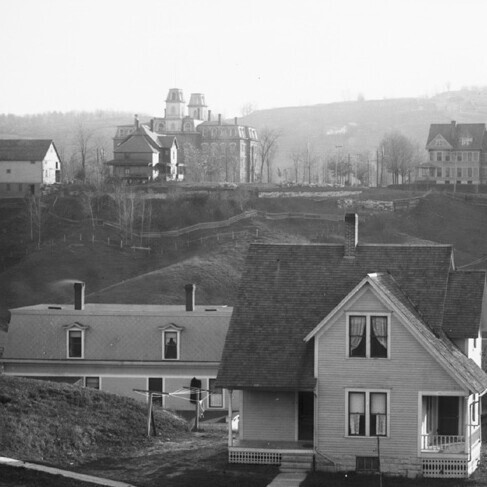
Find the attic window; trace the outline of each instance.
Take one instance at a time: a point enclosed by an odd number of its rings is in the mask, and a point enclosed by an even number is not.
[[[387,358],[389,347],[389,321],[388,316],[382,315],[348,315],[347,347],[347,357],[376,358]]]
[[[467,146],[471,144],[473,142],[473,138],[471,137],[461,137],[461,145],[463,146]]]
[[[162,360],[180,360],[180,337],[183,327],[178,326],[172,323],[168,325],[163,327],[158,328],[162,331]]]

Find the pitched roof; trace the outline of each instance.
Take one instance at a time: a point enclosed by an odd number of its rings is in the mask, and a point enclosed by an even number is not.
[[[486,291],[485,282],[485,271],[456,271],[449,274],[447,291],[444,310],[443,327],[444,332],[451,338],[477,338],[482,317],[482,308],[484,295]]]
[[[178,146],[176,137],[175,136],[167,135],[158,135],[157,138],[158,143],[160,147],[165,148],[172,148],[173,144],[176,143],[176,147]]]
[[[441,328],[443,306],[452,259],[452,247],[447,245],[357,245],[355,258],[345,258],[343,245],[313,244],[303,245],[273,244],[252,244],[249,249],[238,298],[227,337],[218,379],[221,385],[228,387],[312,388],[314,384],[313,373],[313,348],[311,343],[304,343],[303,339],[368,273],[389,272],[412,301],[426,324],[433,330]]]
[[[443,331],[436,335],[427,327],[411,301],[402,290],[392,276],[388,274],[376,274],[368,276],[383,292],[393,300],[395,304],[405,316],[408,323],[420,335],[422,340],[438,355],[441,363],[466,387],[471,391],[482,394],[487,390],[487,374],[472,360],[467,358],[450,340]]]
[[[452,146],[453,150],[482,150],[485,146],[487,144],[486,127],[484,123],[478,123],[456,124],[453,122],[449,124],[431,124],[427,141],[427,147],[432,142],[434,138],[440,135]]]
[[[219,362],[232,310],[232,307],[212,306],[197,306],[193,312],[186,311],[184,306],[92,304],[86,304],[84,310],[74,310],[73,306],[61,305],[55,306],[61,309],[49,309],[48,305],[39,305],[13,309],[5,350],[4,359],[47,360],[65,359],[66,332],[63,326],[79,323],[87,328],[85,340],[85,360],[95,360],[161,361],[161,339],[163,328],[172,324],[182,328],[181,335],[181,361],[201,362]],[[30,340],[25,340],[25,336],[29,336]]]
[[[43,160],[51,144],[53,143],[52,139],[0,139],[0,161],[38,161]]]

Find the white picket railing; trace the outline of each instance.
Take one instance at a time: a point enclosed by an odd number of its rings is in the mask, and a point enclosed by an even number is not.
[[[421,437],[421,449],[425,451],[431,450],[436,451],[452,450],[451,449],[464,446],[465,438],[463,435],[442,435],[422,434]]]

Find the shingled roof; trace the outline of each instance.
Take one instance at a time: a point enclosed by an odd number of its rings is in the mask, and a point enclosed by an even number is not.
[[[50,146],[53,142],[52,139],[0,139],[0,161],[42,161],[44,158]]]
[[[452,247],[448,245],[357,245],[354,257],[345,257],[344,245],[316,244],[299,245],[279,244],[252,244],[249,249],[238,298],[227,336],[218,378],[219,385],[230,388],[313,389],[315,381],[313,374],[313,343],[302,341],[347,295],[368,273],[389,273],[408,298],[423,323],[436,335],[441,335],[445,298],[453,270]],[[452,327],[455,321],[453,315],[448,319]]]
[[[440,135],[451,145],[453,150],[483,150],[487,142],[486,127],[484,123],[469,123],[465,124],[452,122],[449,124],[432,124],[431,123],[426,146],[428,147],[431,142],[439,135]],[[462,139],[470,140],[468,144],[462,144]]]

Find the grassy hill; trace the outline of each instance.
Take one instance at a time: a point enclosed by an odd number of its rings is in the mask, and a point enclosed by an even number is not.
[[[134,448],[147,444],[146,427],[146,406],[141,402],[91,389],[64,384],[4,376],[0,376],[0,456],[19,458],[36,462],[53,463],[57,465],[72,465],[95,457],[102,452],[107,456],[116,453],[117,448],[130,444]],[[189,433],[188,424],[182,419],[168,412],[155,408],[156,431],[163,432],[164,441]]]
[[[21,261],[0,274],[0,304],[6,317],[6,308],[41,303],[60,304],[73,303],[73,281],[78,280],[86,282],[87,301],[144,304],[184,304],[184,284],[191,282],[197,285],[196,299],[198,304],[234,304],[247,247],[252,241],[281,242],[340,242],[343,238],[342,223],[295,219],[273,221],[257,218],[220,231],[227,235],[218,239],[215,233],[209,232],[203,241],[198,238],[204,234],[190,234],[179,242],[177,251],[173,239],[150,241],[155,250],[149,254],[115,246],[108,247],[102,240],[107,237],[102,234],[97,242],[56,239],[53,245],[47,245],[26,255]],[[431,193],[415,210],[402,213],[373,213],[359,210],[359,238],[361,242],[376,243],[411,243],[434,242],[454,245],[457,266],[465,266],[487,255],[484,244],[487,239],[487,217],[485,207],[474,206],[467,202],[454,200],[438,193]],[[258,199],[249,203],[249,207],[272,212],[292,211],[343,215],[345,210],[338,208],[336,200],[328,200],[297,198],[280,198],[269,200]],[[374,198],[402,198],[406,193],[396,190],[372,190],[356,195],[356,200]],[[486,261],[482,260],[467,269],[486,268]],[[236,239],[232,239],[232,231],[236,232]],[[75,235],[78,230],[70,229]]]

